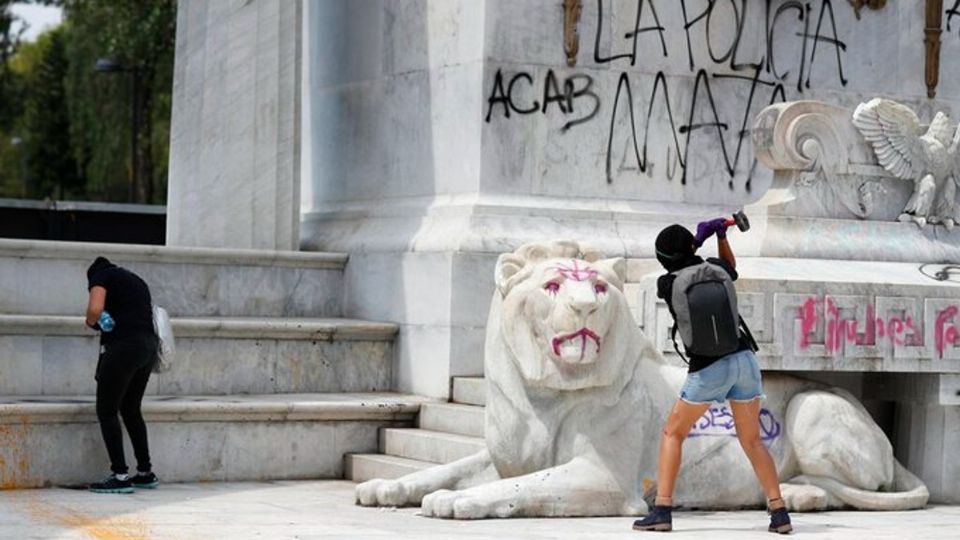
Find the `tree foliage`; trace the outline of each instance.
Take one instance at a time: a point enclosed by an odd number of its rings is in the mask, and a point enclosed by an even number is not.
[[[70,137],[70,123],[65,88],[65,79],[69,67],[66,52],[66,38],[69,33],[67,27],[59,27],[40,36],[36,42],[25,47],[20,53],[22,81],[30,91],[23,96],[23,113],[19,125],[22,129],[28,183],[26,193],[29,198],[36,198],[53,195],[56,199],[75,198],[84,193],[82,177],[71,152]]]
[[[44,0],[35,2],[63,7],[64,25],[43,35],[35,44],[26,44],[1,61],[0,78],[5,70],[16,74],[5,91],[0,83],[0,99],[7,90],[13,98],[2,102],[15,104],[11,120],[4,125],[0,105],[0,196],[18,196],[3,179],[11,175],[13,149],[2,140],[17,133],[26,142],[29,197],[66,197],[89,200],[161,203],[165,201],[176,11],[176,0]],[[94,69],[99,58],[109,58],[124,71],[99,72]],[[132,121],[135,117],[139,135],[135,144],[137,160],[133,160]],[[0,0],[0,34],[3,30],[3,16],[12,0]],[[133,162],[140,164],[134,175]]]
[[[15,29],[16,18],[10,9],[15,0],[0,0],[0,196],[23,196],[23,184],[21,180],[22,162],[20,154],[20,140],[9,135],[15,121],[21,111],[20,100],[20,84],[8,66],[9,60],[16,52],[22,29]]]
[[[22,26],[18,31],[13,27],[17,20],[10,9],[14,0],[0,0],[0,128],[9,127],[16,115],[13,105],[17,100],[17,86],[7,66],[8,60],[16,51],[22,31]]]

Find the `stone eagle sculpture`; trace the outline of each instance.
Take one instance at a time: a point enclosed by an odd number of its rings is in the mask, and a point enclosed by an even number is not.
[[[960,170],[958,151],[960,144],[960,129],[951,129],[948,116],[942,112],[937,113],[925,133],[921,132],[920,120],[913,110],[897,102],[879,98],[875,98],[858,106],[853,114],[853,123],[872,147],[880,164],[896,178],[914,181],[914,190],[898,220],[904,222],[913,221],[923,228],[927,223],[944,225],[949,231],[957,223],[956,194]]]
[[[623,292],[626,266],[623,258],[605,259],[600,253],[569,241],[531,243],[500,256],[495,271],[496,289],[490,310],[485,348],[485,373],[488,383],[485,429],[486,449],[471,456],[392,480],[374,479],[356,486],[357,503],[367,506],[421,506],[425,516],[464,519],[499,517],[636,515],[648,512],[645,495],[654,492],[660,432],[686,376],[685,369],[668,365],[635,323]],[[890,442],[860,403],[844,390],[772,372],[763,378],[767,398],[760,415],[762,439],[777,462],[787,506],[797,511],[847,507],[877,510],[898,510],[924,507],[928,497],[927,487],[895,460]],[[674,499],[679,506],[702,508],[760,507],[766,502],[749,464],[741,452],[729,408],[717,404],[698,421],[684,446],[682,469]]]

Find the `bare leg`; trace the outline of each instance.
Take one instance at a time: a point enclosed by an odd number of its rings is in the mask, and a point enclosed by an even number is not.
[[[659,455],[657,485],[657,497],[656,504],[671,505],[673,493],[682,458],[682,445],[697,419],[706,411],[710,404],[693,404],[679,399],[672,410],[662,433]]]
[[[781,495],[779,478],[776,466],[769,452],[760,439],[759,426],[760,398],[747,402],[730,401],[735,422],[737,437],[754,470],[767,498],[771,510],[785,506]]]

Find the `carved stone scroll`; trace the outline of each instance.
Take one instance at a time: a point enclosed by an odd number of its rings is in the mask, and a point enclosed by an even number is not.
[[[813,101],[798,101],[771,105],[758,114],[752,133],[755,155],[760,162],[774,170],[774,180],[770,192],[758,204],[767,206],[771,212],[783,215],[837,219],[855,218],[882,221],[915,221],[921,228],[928,223],[941,224],[950,229],[956,223],[954,185],[950,180],[960,168],[960,145],[952,143],[955,126],[945,114],[937,113],[929,126],[923,125],[915,112],[905,105],[878,98],[864,103],[853,110]],[[888,147],[900,148],[899,153],[892,153]],[[785,193],[777,199],[770,193]]]

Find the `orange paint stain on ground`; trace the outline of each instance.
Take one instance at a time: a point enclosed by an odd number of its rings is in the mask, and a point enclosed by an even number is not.
[[[150,538],[149,526],[142,518],[135,516],[127,516],[100,518],[92,516],[70,509],[40,501],[37,496],[29,493],[23,493],[11,502],[29,515],[34,520],[39,522],[78,530],[93,540],[146,540]]]

